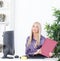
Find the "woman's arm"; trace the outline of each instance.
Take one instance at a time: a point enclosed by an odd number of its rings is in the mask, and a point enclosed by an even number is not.
[[[38,49],[34,54],[34,55],[41,54],[42,53],[41,49]],[[50,57],[53,56],[54,53],[50,52],[49,55]]]
[[[28,43],[29,38],[28,36],[26,41],[25,48],[26,46],[25,50],[25,54],[28,55],[33,55],[34,53],[34,51],[31,51],[32,47],[27,45]]]
[[[41,54],[41,49],[38,49],[35,53],[34,51],[34,55],[39,54]]]

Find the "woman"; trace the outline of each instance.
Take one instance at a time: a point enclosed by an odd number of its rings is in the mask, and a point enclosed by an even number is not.
[[[27,56],[33,58],[44,57],[46,57],[40,54],[42,51],[41,52],[41,48],[45,40],[45,37],[41,35],[41,26],[39,22],[35,22],[32,27],[31,35],[27,37],[26,48],[26,53],[25,51],[26,55]],[[52,53],[50,51],[49,56],[52,56]]]

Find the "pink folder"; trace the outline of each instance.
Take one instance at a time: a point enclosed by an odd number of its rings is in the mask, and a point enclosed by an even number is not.
[[[47,38],[46,38],[44,43],[41,49],[41,54],[47,57],[51,57],[49,55],[49,53],[54,51],[54,49],[56,46],[58,42],[55,41],[51,39]]]

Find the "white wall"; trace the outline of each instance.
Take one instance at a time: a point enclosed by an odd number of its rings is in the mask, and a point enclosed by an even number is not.
[[[52,23],[54,18],[52,15],[53,10],[52,12],[52,7],[55,7],[60,8],[59,5],[60,7],[60,0],[16,0],[15,3],[15,42],[16,54],[20,55],[18,56],[24,55],[25,51],[25,44],[27,36],[30,35],[30,32],[32,24],[36,21],[39,21],[41,23],[42,27],[42,36],[43,34],[46,38],[46,33],[44,29],[44,27],[47,21],[47,23]]]
[[[5,14],[7,16],[5,17],[5,23],[2,23],[0,22],[0,44],[3,44],[3,37],[2,37],[4,31],[10,31],[10,30],[14,30],[14,25],[15,23],[14,23],[14,15],[15,15],[15,12],[14,12],[15,10],[14,10],[14,6],[16,6],[14,5],[14,0],[2,0],[3,1],[3,7],[0,7],[0,14]],[[1,1],[1,0],[0,0]],[[7,25],[7,26],[6,26]]]

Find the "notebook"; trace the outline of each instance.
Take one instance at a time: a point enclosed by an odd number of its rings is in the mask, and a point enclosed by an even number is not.
[[[42,47],[41,48],[41,54],[47,57],[51,57],[49,55],[49,53],[54,51],[54,49],[56,46],[58,42],[55,41],[51,39],[47,38],[46,38],[44,43]]]

